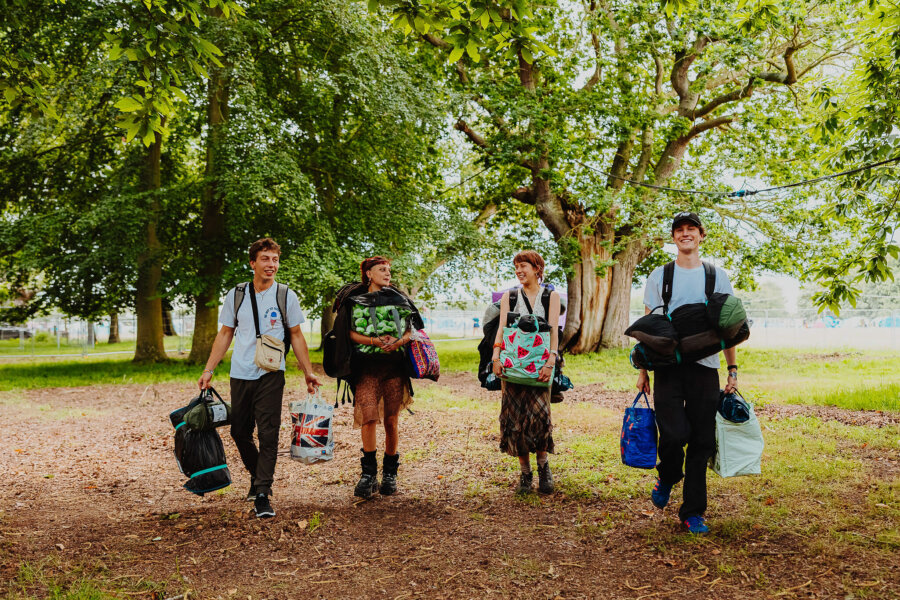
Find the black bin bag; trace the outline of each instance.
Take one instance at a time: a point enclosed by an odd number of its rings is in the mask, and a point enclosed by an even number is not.
[[[201,496],[207,493],[229,486],[232,480],[227,465],[224,447],[220,437],[215,429],[203,431],[190,430],[182,419],[186,413],[203,401],[203,395],[191,401],[188,405],[170,413],[170,421],[175,429],[174,454],[180,470],[188,479],[184,486],[188,491]]]

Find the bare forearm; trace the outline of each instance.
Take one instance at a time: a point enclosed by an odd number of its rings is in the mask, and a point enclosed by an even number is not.
[[[291,338],[291,344],[299,365],[305,374],[312,374],[313,372],[307,343],[304,336],[298,327],[296,332],[292,331]]]
[[[205,369],[209,371],[213,371],[223,358],[231,344],[233,337],[233,330],[229,331],[224,326],[218,333],[214,341]]]
[[[357,344],[366,345],[375,345],[373,336],[367,336],[359,333],[355,331],[350,331],[350,337],[351,341]]]
[[[723,350],[724,355],[726,360],[726,365],[732,365],[737,364],[736,353],[736,347],[732,347]]]

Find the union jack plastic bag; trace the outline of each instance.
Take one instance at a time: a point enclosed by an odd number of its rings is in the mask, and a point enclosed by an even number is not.
[[[332,460],[334,451],[333,426],[334,406],[323,398],[318,390],[313,394],[309,394],[304,401],[292,401],[289,407],[292,424],[290,455],[292,459],[308,464]]]

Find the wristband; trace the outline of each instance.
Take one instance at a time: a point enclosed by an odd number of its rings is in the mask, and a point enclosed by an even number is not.
[[[493,348],[501,348],[502,350],[503,344],[502,342],[496,342],[493,344]]]
[[[727,366],[727,370],[730,371],[737,371],[738,369],[738,365],[736,364],[732,364]]]

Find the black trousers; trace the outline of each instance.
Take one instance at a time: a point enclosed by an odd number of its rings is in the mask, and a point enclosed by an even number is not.
[[[715,417],[719,395],[718,370],[693,363],[657,370],[654,384],[654,402],[659,433],[657,470],[662,483],[672,485],[684,479],[683,502],[679,510],[679,517],[682,521],[690,516],[702,516],[707,508],[706,474],[708,459],[714,455],[716,449],[715,430]]]
[[[231,379],[231,392],[232,414],[231,435],[234,440],[244,465],[251,476],[251,484],[256,487],[257,493],[271,494],[271,489],[277,457],[278,443],[285,375],[282,370],[267,373],[256,380]],[[258,450],[253,439],[254,427],[260,444]]]

